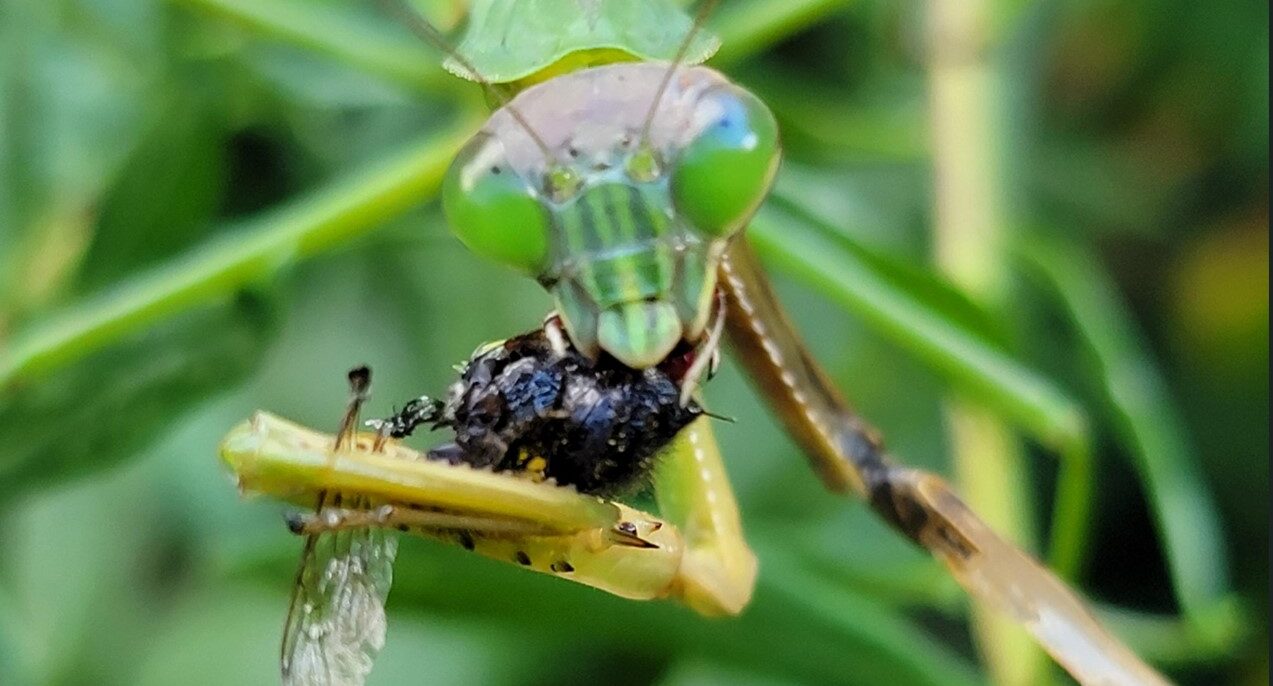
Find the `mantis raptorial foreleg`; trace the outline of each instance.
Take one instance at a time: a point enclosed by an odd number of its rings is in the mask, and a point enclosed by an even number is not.
[[[761,267],[744,239],[733,241],[720,270],[720,281],[727,297],[727,333],[738,358],[830,491],[858,493],[886,521],[941,559],[970,594],[1020,622],[1053,657],[1083,683],[1166,684],[1163,679],[1100,626],[1080,598],[1048,570],[996,534],[963,503],[944,480],[933,474],[897,465],[889,458],[876,432],[853,412],[806,350],[776,298]]]
[[[708,418],[700,418],[680,433],[656,468],[655,492],[661,514],[680,528],[685,546],[676,596],[703,615],[738,614],[752,597],[757,571],[756,558],[744,539],[737,504]]]
[[[288,522],[293,533],[311,535],[369,528],[399,529],[461,546],[489,557],[581,582],[632,599],[671,597],[706,615],[737,614],[750,600],[756,577],[756,559],[743,537],[736,503],[708,420],[702,418],[683,431],[660,458],[655,488],[662,518],[620,505],[618,521],[607,527],[587,527],[567,532],[550,523],[486,513],[464,513],[421,508],[421,504],[383,504],[362,508],[333,507],[290,515]]]
[[[675,598],[704,614],[737,614],[750,598],[756,571],[755,559],[742,538],[737,506],[706,419],[700,419],[680,434],[661,458],[659,484],[656,489],[663,516],[652,515],[626,506],[509,474],[500,474],[429,460],[393,440],[378,447],[375,434],[361,434],[340,453],[332,452],[333,438],[263,413],[234,429],[222,444],[222,455],[234,468],[244,489],[308,503],[318,491],[336,494],[323,509],[293,515],[288,522],[294,532],[311,536],[342,531],[401,528],[505,562],[589,585],[629,599]],[[335,497],[343,493],[358,494],[354,500]]]

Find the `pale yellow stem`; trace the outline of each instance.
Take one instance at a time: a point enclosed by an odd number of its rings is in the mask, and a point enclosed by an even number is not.
[[[930,113],[934,183],[934,242],[936,262],[949,279],[976,300],[993,309],[1003,304],[1005,281],[1002,258],[1005,226],[1002,215],[1002,177],[997,135],[997,75],[986,59],[991,4],[985,0],[930,0],[928,18]],[[1019,442],[993,414],[968,400],[954,397],[946,402],[945,410],[955,471],[964,498],[984,520],[1009,540],[1029,551],[1036,547],[1031,509],[1021,500],[1027,489]],[[1014,622],[984,607],[972,608],[974,631],[979,648],[995,683],[1013,686],[1038,683],[1046,678],[1046,660],[1025,631]]]

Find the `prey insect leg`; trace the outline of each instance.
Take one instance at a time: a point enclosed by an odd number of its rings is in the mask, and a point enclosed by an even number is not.
[[[311,535],[361,528],[418,529],[432,532],[455,531],[468,531],[489,535],[514,535],[523,536],[560,534],[559,530],[529,521],[497,518],[489,516],[422,510],[389,504],[365,509],[329,507],[315,512],[295,513],[288,518],[288,528],[297,535]]]
[[[703,565],[694,563],[677,527],[658,518],[620,505],[620,519],[612,526],[564,531],[548,523],[498,517],[494,515],[466,514],[420,510],[404,506],[384,505],[363,509],[328,507],[319,512],[297,515],[288,521],[294,533],[312,536],[326,536],[361,531],[406,528],[410,533],[460,547],[493,559],[597,588],[627,598],[644,600],[673,596],[688,600],[696,588],[716,582],[716,576],[702,573]],[[755,567],[752,559],[745,595],[749,596]]]
[[[420,425],[437,423],[443,413],[442,402],[423,396],[406,403],[403,408],[390,417],[376,420],[368,420],[367,425],[375,429],[378,435],[374,446],[377,450],[383,447],[385,441],[389,438],[402,438],[411,435]]]

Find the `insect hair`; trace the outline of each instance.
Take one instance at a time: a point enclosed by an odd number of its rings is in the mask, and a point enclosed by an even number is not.
[[[511,99],[506,93],[494,87],[490,80],[480,73],[473,64],[448,42],[441,32],[428,21],[404,4],[402,0],[375,0],[382,10],[400,20],[413,34],[451,58],[467,72],[472,80],[478,83],[490,97],[494,98],[527,133],[549,163],[556,161],[556,157],[543,139],[532,127],[521,112],[512,104]]]
[[[640,139],[643,144],[648,144],[650,131],[658,108],[670,84],[672,77],[684,59],[695,37],[706,21],[711,12],[719,0],[703,0],[699,7],[689,30],[679,46],[668,69],[664,75],[655,93],[642,127]]]

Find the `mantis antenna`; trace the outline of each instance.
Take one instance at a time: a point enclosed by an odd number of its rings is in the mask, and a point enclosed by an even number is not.
[[[528,134],[549,163],[558,161],[542,138],[530,125],[519,110],[513,106],[509,97],[498,89],[446,40],[442,33],[429,22],[403,4],[402,0],[376,0],[383,11],[397,18],[420,39],[441,51],[462,67],[490,96],[499,101],[500,104]]]
[[[643,124],[640,139],[643,143],[648,143],[649,134],[657,110],[675,72],[684,58],[697,33],[705,23],[707,18],[719,0],[704,0],[697,11],[692,24],[676,53],[656,92]]]

